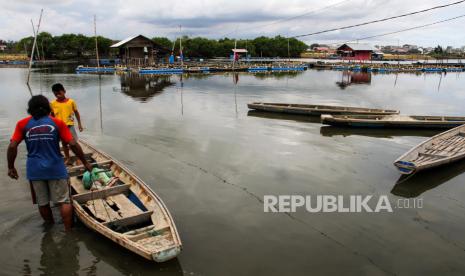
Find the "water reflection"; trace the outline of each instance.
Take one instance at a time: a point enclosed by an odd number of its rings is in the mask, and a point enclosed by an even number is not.
[[[406,176],[404,175],[399,178],[394,186],[391,191],[392,194],[406,198],[414,198],[419,196],[425,192],[429,190],[433,189],[445,183],[459,175],[465,172],[465,161],[462,161],[448,165],[440,167],[419,173],[412,176]]]
[[[371,137],[378,138],[392,138],[398,136],[425,137],[431,137],[439,133],[441,131],[418,129],[420,130],[398,129],[382,129],[360,128],[339,127],[331,126],[322,126],[320,129],[320,134],[326,137],[341,136],[345,137],[354,135]]]
[[[54,228],[44,229],[45,233],[41,241],[41,253],[39,271],[41,271],[41,275],[77,275],[80,267],[78,258],[79,256],[79,249],[77,236],[73,233],[67,233],[59,231]],[[62,263],[66,260],[66,264]]]
[[[278,80],[281,79],[290,78],[294,78],[304,73],[304,71],[289,71],[287,72],[262,72],[254,73],[253,76],[257,79],[261,79],[259,80],[271,78]]]
[[[344,89],[349,86],[355,84],[371,84],[371,73],[369,72],[361,72],[343,71],[342,74],[341,80],[336,82],[337,86],[338,86],[342,89]]]
[[[183,275],[183,270],[177,258],[163,263],[157,263],[147,260],[140,256],[134,253],[129,251],[104,237],[87,229],[83,224],[79,223],[75,227],[72,232],[65,233],[59,226],[46,227],[40,245],[41,253],[39,265],[37,268],[41,275],[109,275],[108,266],[117,271],[122,275]],[[23,275],[33,275],[34,265],[29,259],[24,259],[22,271]]]
[[[101,261],[110,266],[123,275],[183,275],[183,270],[177,258],[163,263],[157,263],[145,259],[140,256],[125,249],[106,238],[105,238],[98,234],[90,231],[82,226],[80,226],[78,230],[81,234],[79,240],[84,243],[85,248],[90,251],[94,258],[91,265],[82,269],[86,271],[88,275],[101,275],[104,270],[100,271],[96,264]]]
[[[321,121],[320,117],[318,116],[308,116],[292,114],[276,113],[270,112],[266,112],[255,110],[249,110],[247,114],[249,116],[262,118],[271,119],[277,119],[295,121],[299,122],[320,123]]]
[[[129,96],[142,102],[146,102],[157,94],[162,92],[164,88],[173,85],[170,79],[170,76],[162,76],[144,75],[128,73],[120,75],[121,81],[121,92]]]

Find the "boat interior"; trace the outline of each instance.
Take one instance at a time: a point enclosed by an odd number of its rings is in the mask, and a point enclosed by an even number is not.
[[[451,136],[441,139],[434,140],[430,143],[426,144],[423,150],[413,154],[408,162],[414,163],[417,166],[427,163],[441,160],[442,159],[450,158],[456,155],[465,153],[465,132],[459,132],[455,135]]]
[[[140,185],[139,180],[118,165],[106,156],[92,150],[92,149],[81,143],[86,159],[95,167],[111,173],[113,182],[111,186],[96,187],[94,180],[91,189],[86,189],[83,184],[83,178],[84,168],[76,157],[72,157],[72,165],[68,167],[70,179],[72,198],[74,205],[78,204],[86,213],[93,223],[100,224],[112,231],[123,235],[131,241],[143,246],[146,250],[156,252],[175,245],[174,238],[171,231],[171,227],[169,220],[157,201],[152,195]]]
[[[344,106],[324,105],[317,105],[301,104],[297,104],[275,103],[269,103],[255,102],[251,104],[254,105],[266,105],[280,107],[301,108],[317,109],[338,110],[349,110],[358,111],[356,110],[371,112],[369,111],[377,112],[381,112],[390,114],[393,113],[398,113],[398,111],[394,110],[375,109],[373,108],[351,107]]]

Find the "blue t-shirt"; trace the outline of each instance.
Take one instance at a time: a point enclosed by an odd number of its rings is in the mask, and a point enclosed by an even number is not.
[[[72,139],[71,133],[64,122],[58,119],[47,116],[36,119],[29,117],[18,122],[12,140],[21,142],[24,138],[28,152],[26,166],[28,180],[45,180],[64,179],[68,178],[66,167],[60,151],[60,147],[59,143],[60,139],[69,143]]]

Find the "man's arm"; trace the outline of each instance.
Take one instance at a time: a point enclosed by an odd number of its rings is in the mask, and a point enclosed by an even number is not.
[[[69,145],[74,154],[80,159],[84,166],[88,171],[92,171],[92,167],[90,163],[86,160],[83,152],[82,149],[78,143],[73,139],[69,142]]]
[[[78,110],[75,110],[74,112],[78,123],[78,127],[80,132],[84,131],[83,130],[83,127],[82,127],[80,114]]]
[[[18,179],[18,177],[19,177],[16,169],[14,165],[16,157],[17,157],[17,152],[18,142],[16,141],[11,141],[8,147],[7,153],[8,169],[8,176],[13,179]]]

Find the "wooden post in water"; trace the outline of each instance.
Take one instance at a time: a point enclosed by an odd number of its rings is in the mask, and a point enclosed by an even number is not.
[[[33,21],[31,18],[31,23],[33,31],[34,37],[36,37],[37,36],[38,38],[38,32],[36,33]],[[38,60],[42,59],[40,57],[40,54],[38,42],[37,43],[36,48],[37,58]]]
[[[96,28],[96,15],[94,15],[94,28],[95,44],[96,56],[97,66],[98,72],[100,71],[99,68],[100,68],[99,63],[98,45],[97,33]]]
[[[290,41],[289,36],[287,40],[288,54],[288,67],[290,63]]]
[[[36,45],[37,40],[37,36],[35,33],[33,45],[31,53],[31,58],[30,58],[28,74],[27,79],[27,85],[29,85],[30,76],[32,65],[33,60],[34,52]],[[37,30],[37,34],[39,31],[41,22],[43,11],[43,9],[41,9],[41,11],[40,15]]]
[[[182,36],[181,29],[182,31],[182,27],[181,25],[179,26],[180,30],[180,53],[181,63],[181,67],[183,67],[183,61],[184,57],[182,49]]]

